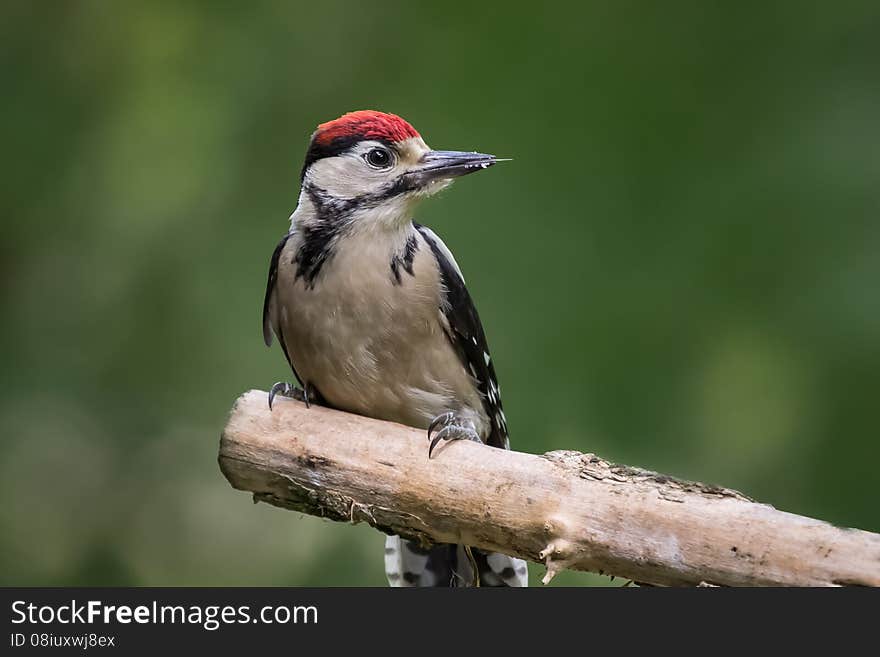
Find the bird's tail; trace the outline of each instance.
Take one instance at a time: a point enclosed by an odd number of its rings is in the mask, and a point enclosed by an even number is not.
[[[491,553],[461,545],[442,544],[424,548],[416,541],[404,540],[397,536],[387,536],[385,547],[385,568],[389,584],[394,587],[499,586],[525,587],[528,583],[526,561],[498,553]]]

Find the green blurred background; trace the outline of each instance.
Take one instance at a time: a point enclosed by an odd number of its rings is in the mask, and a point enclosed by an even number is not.
[[[402,114],[436,147],[492,152],[515,161],[466,179],[423,207],[418,218],[444,236],[464,270],[490,337],[515,448],[531,452],[574,448],[647,468],[734,487],[785,510],[880,532],[878,410],[880,386],[880,6],[876,3],[704,3],[347,3],[323,2],[202,3],[4,2],[2,10],[2,285],[0,438],[0,583],[36,585],[384,585],[381,535],[365,526],[350,527],[260,505],[228,486],[215,464],[219,432],[237,394],[290,376],[281,352],[262,345],[260,319],[268,259],[296,203],[301,159],[314,126],[352,109],[375,108]],[[609,579],[567,572],[552,584],[607,584]]]

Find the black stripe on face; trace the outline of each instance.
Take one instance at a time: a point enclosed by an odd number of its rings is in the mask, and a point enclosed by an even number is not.
[[[374,207],[395,196],[414,190],[420,186],[417,180],[412,176],[402,174],[377,192],[346,201],[339,201],[349,211],[365,207]],[[326,144],[319,144],[312,138],[301,172],[301,183],[305,182],[305,175],[311,165],[318,160],[328,157],[333,157],[346,153],[362,141],[367,141],[364,136],[353,136],[339,137]],[[371,138],[367,140],[379,143],[389,150],[401,155],[393,143],[387,140]]]

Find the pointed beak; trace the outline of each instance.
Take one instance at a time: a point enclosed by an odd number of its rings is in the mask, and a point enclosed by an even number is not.
[[[406,174],[411,186],[420,187],[432,182],[440,180],[449,180],[485,169],[503,160],[492,155],[473,152],[445,151],[429,151],[420,159],[419,166]]]

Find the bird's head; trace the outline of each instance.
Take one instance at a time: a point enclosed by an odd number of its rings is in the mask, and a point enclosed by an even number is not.
[[[320,213],[334,213],[376,220],[384,223],[393,222],[402,217],[409,219],[408,213],[416,200],[429,196],[449,185],[455,178],[487,168],[499,161],[495,156],[475,152],[439,151],[430,149],[420,135],[407,121],[396,115],[370,110],[347,113],[332,121],[319,125],[311,138],[301,175],[304,196],[308,197]]]

